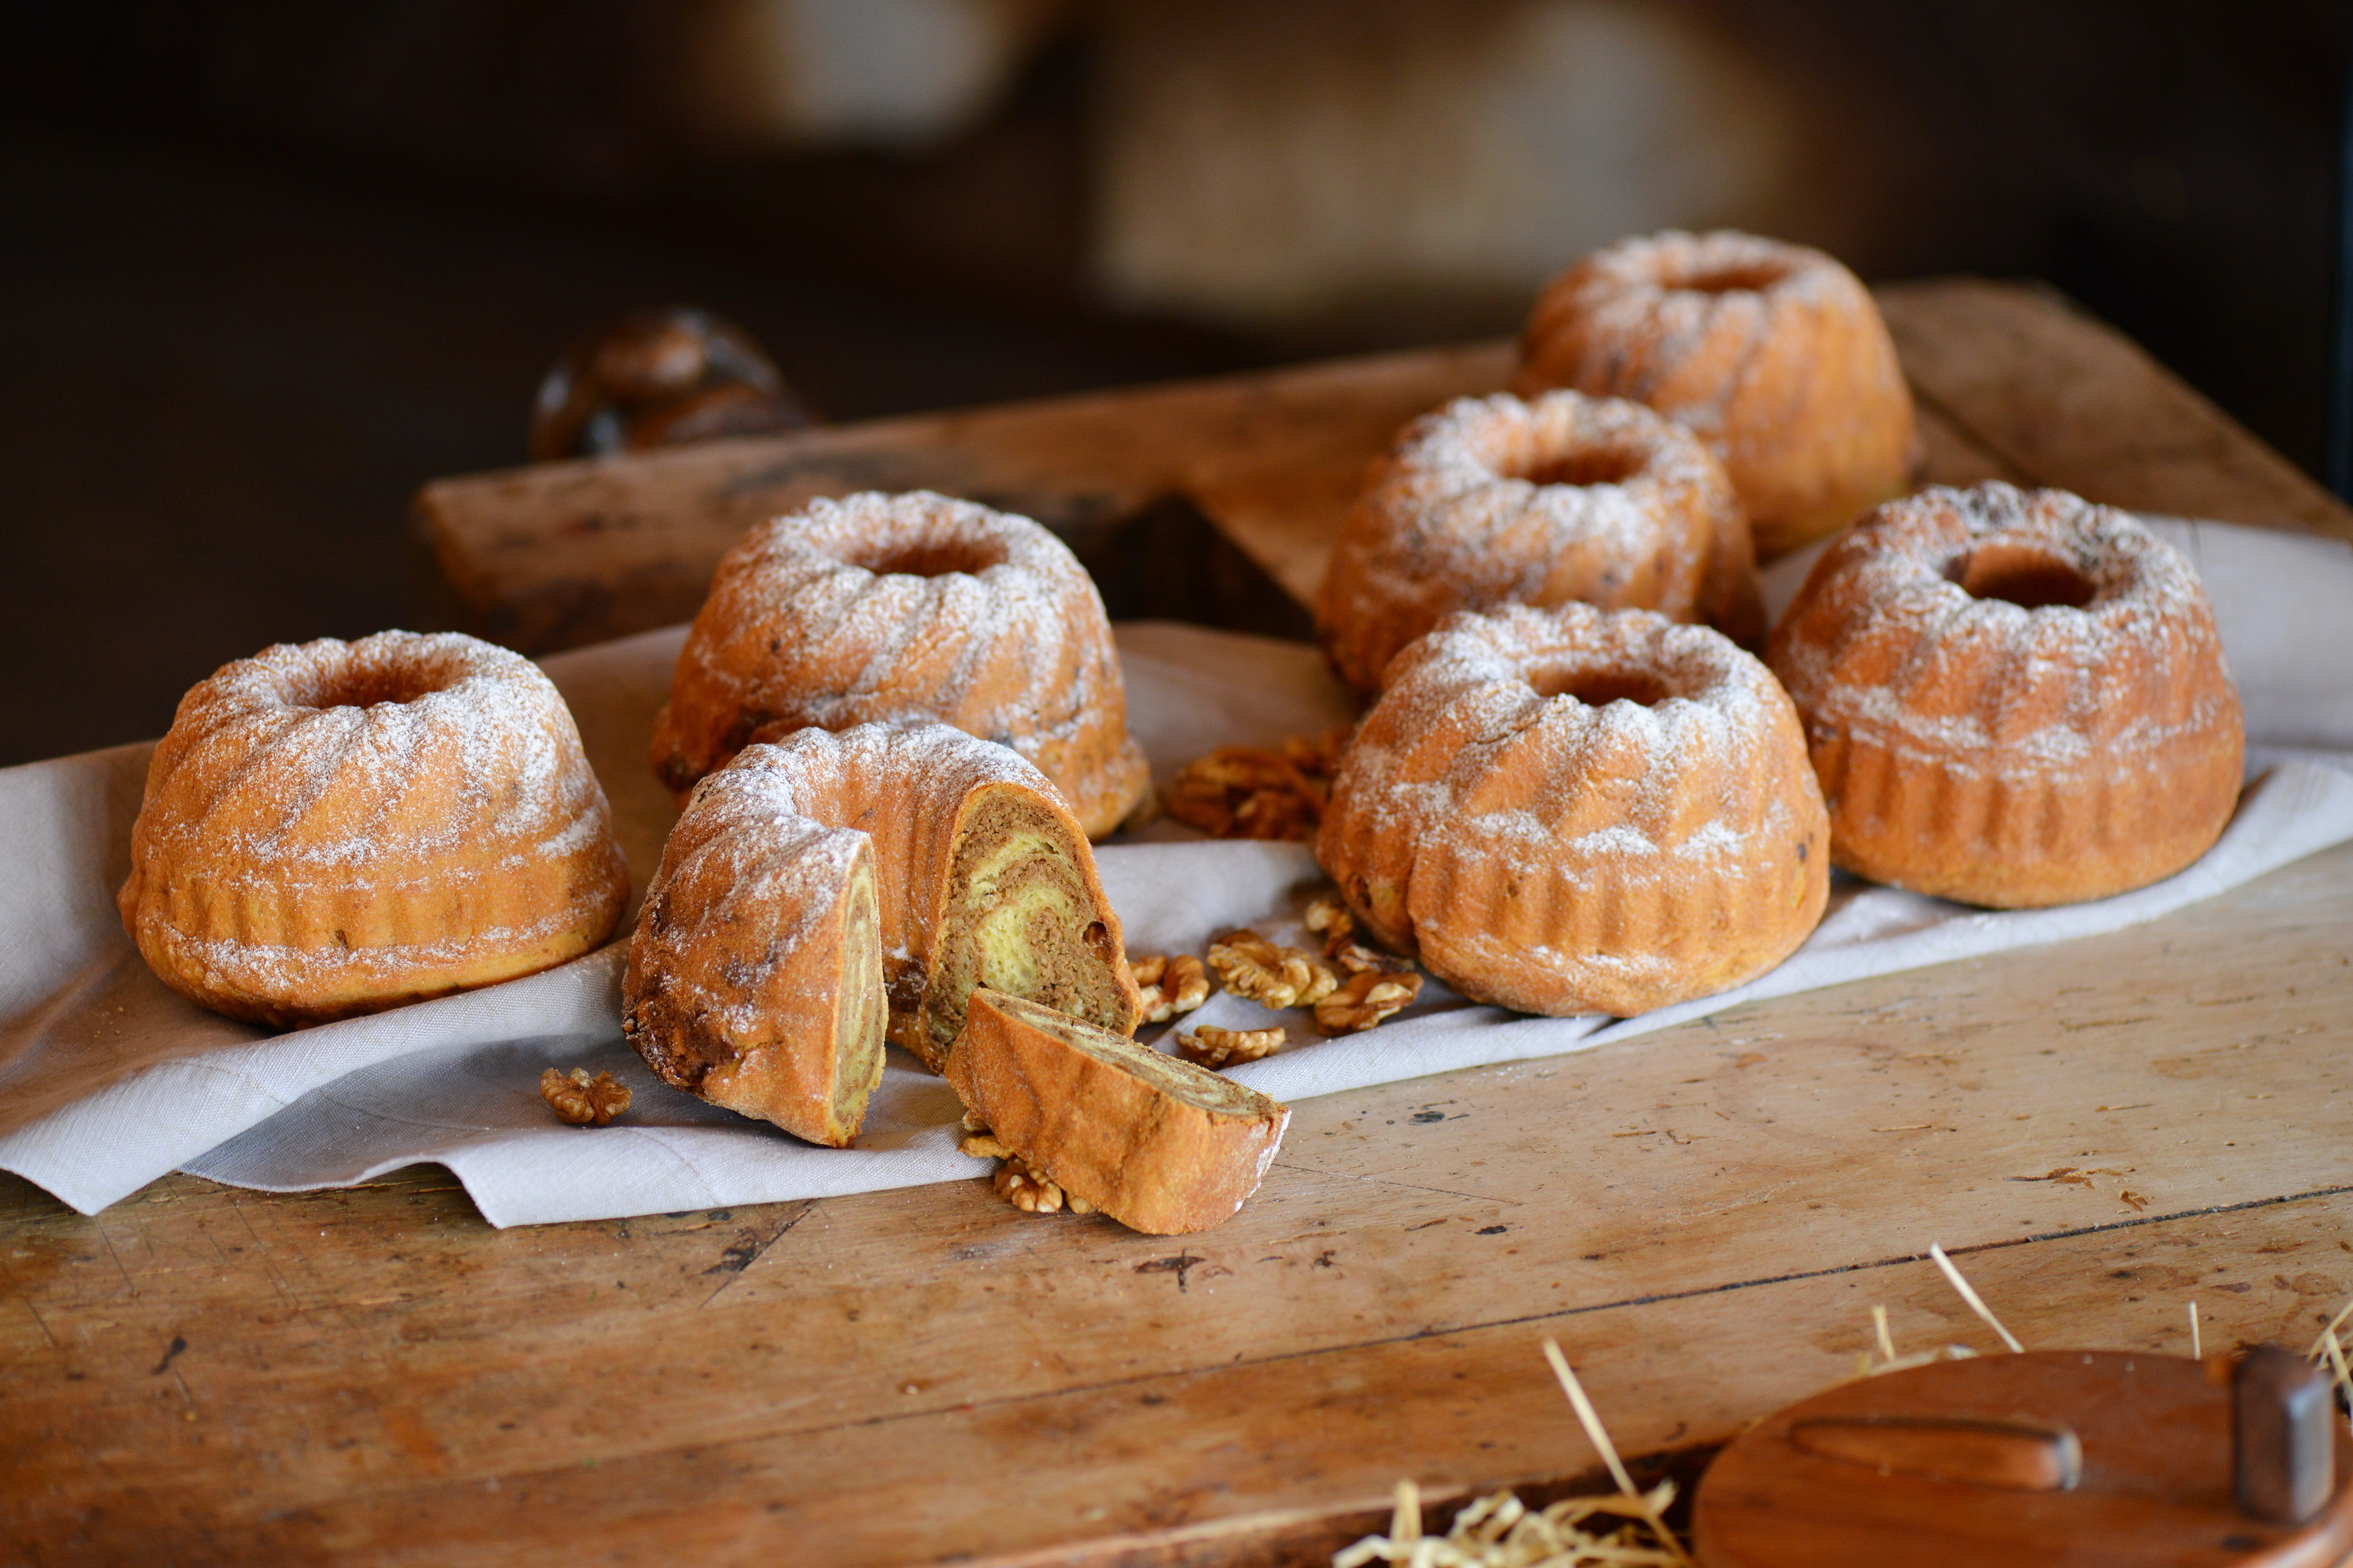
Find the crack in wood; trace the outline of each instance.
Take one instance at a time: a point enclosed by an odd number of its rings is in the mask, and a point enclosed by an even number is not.
[[[1169,1379],[1274,1366],[1428,1340],[1532,1326],[1613,1310],[1927,1262],[1926,1250],[1826,1268],[1628,1298],[1494,1320],[1425,1326],[1407,1332],[1258,1357],[1170,1368],[1035,1393],[1014,1394],[997,1398],[959,1399],[944,1405],[905,1409],[804,1427],[782,1428],[733,1441],[763,1441],[780,1436],[808,1436],[932,1417],[950,1409],[962,1413],[998,1410],[1036,1403],[1117,1391]],[[2239,1213],[2353,1194],[2353,1183],[2287,1194],[2128,1218],[1947,1248],[1947,1256],[1962,1257],[2218,1215]],[[1207,1259],[1184,1253],[1135,1266],[1135,1272],[1180,1272],[1180,1258],[1198,1265]],[[2242,1283],[2199,1287],[2241,1293],[2251,1288]]]
[[[1193,1270],[1207,1266],[1203,1270],[1204,1278],[1230,1274],[1231,1270],[1209,1261],[1206,1257],[1192,1255],[1187,1251],[1181,1251],[1178,1255],[1148,1260],[1134,1266],[1133,1271],[1138,1275],[1170,1272],[1175,1274],[1180,1293],[1187,1290],[1189,1277]]]
[[[1624,1308],[1642,1306],[1929,1261],[1926,1250],[1883,1258],[1568,1308],[1554,1311],[1447,1326],[1430,1326],[1406,1333],[1354,1342],[1345,1346],[1320,1347],[1242,1362],[1230,1362],[1117,1380],[1059,1393],[1081,1393],[1205,1371],[1229,1372],[1238,1365],[1261,1366],[1437,1337],[1535,1324]],[[2276,1206],[2353,1194],[2353,1183],[2284,1195],[2127,1218],[1949,1248],[1947,1255],[1958,1257],[2078,1237],[2175,1221]],[[1056,1395],[1015,1395],[1002,1401],[968,1401],[976,1409]],[[875,1422],[905,1418],[895,1415],[871,1418]]]
[[[1391,1178],[1334,1170],[1277,1160],[1269,1168],[1284,1170],[1302,1174],[1326,1177],[1457,1197],[1477,1202],[1521,1206],[1526,1200],[1498,1195],[1398,1181]]]
[[[818,1200],[805,1200],[797,1212],[786,1220],[763,1242],[754,1229],[740,1232],[737,1240],[723,1250],[719,1262],[702,1271],[703,1275],[723,1274],[723,1281],[700,1305],[707,1310],[779,1240],[818,1207]]]

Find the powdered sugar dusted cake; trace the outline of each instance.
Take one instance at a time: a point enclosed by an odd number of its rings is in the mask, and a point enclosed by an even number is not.
[[[1760,560],[1832,531],[1904,488],[1916,451],[1914,406],[1891,340],[1871,295],[1846,268],[1820,251],[1725,230],[1698,235],[1671,231],[1620,241],[1585,258],[1546,287],[1525,330],[1514,389],[1525,395],[1553,386],[1635,399],[1693,430],[1721,458],[1747,512]]]
[[[1062,542],[1034,521],[925,491],[812,501],[805,510],[754,527],[725,556],[678,659],[670,700],[659,716],[651,751],[656,773],[680,795],[765,729],[845,729],[865,722],[934,719],[1012,748],[1050,777],[1091,836],[1109,832],[1140,799],[1148,779],[1144,755],[1127,731],[1124,684],[1105,615],[1092,580]]]
[[[561,695],[529,659],[462,635],[385,632],[359,640],[277,646],[226,667],[187,692],[153,760],[132,838],[132,868],[118,900],[126,928],[156,973],[195,1002],[232,1016],[284,1026],[347,1016],[539,971],[591,949],[611,931],[625,904],[628,879],[604,797]]]
[[[1690,433],[1634,403],[1555,392],[1525,403],[1510,395],[1458,401],[1407,427],[1345,521],[1318,601],[1318,630],[1338,671],[1359,689],[1377,689],[1389,658],[1453,610],[1585,601],[1608,608],[1652,608],[1677,621],[1709,621],[1744,643],[1760,642],[1765,629],[1746,521],[1721,466]]]
[[[1823,554],[1772,637],[1767,657],[1799,706],[1831,815],[1833,859],[1872,879],[1997,908],[2035,906],[2106,896],[2163,878],[2190,863],[2215,841],[2236,805],[2243,763],[2243,719],[2204,591],[2182,556],[2123,513],[2063,492],[1990,483],[1968,491],[1938,488],[1880,508]]]
[[[987,984],[1124,1033],[1134,1029],[1141,1005],[1124,964],[1120,924],[1100,883],[1087,840],[1046,778],[1011,751],[938,722],[799,731],[774,744],[754,743],[696,787],[650,886],[625,975],[624,1034],[664,1080],[822,1143],[848,1143],[881,1070],[885,1036],[936,1069],[948,1058],[974,987]]]
[[[1818,923],[1827,899],[1829,828],[1795,710],[1766,667],[1717,633],[1642,611],[1606,612],[1581,604],[1453,616],[1404,654],[1341,762],[1316,847],[1318,858],[1378,943],[1411,956],[1465,995],[1534,1013],[1631,1015],[1734,986],[1779,963]]]

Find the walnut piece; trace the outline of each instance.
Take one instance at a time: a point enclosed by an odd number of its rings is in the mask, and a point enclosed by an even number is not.
[[[1094,1213],[1092,1205],[1059,1186],[1043,1170],[1033,1170],[1022,1159],[1008,1151],[991,1180],[994,1192],[1014,1206],[1027,1213],[1044,1214],[1064,1211],[1082,1215]]]
[[[970,1157],[981,1158],[1008,1159],[1013,1157],[1011,1149],[995,1138],[993,1134],[984,1129],[977,1132],[968,1133],[959,1141],[959,1151]]]
[[[1327,948],[1352,936],[1356,927],[1356,918],[1342,900],[1329,894],[1312,900],[1303,918],[1306,930],[1324,936]]]
[[[1172,957],[1154,956],[1132,962],[1131,967],[1141,995],[1144,1023],[1159,1023],[1200,1007],[1210,994],[1208,978],[1202,960],[1187,953]]]
[[[1357,921],[1352,911],[1336,897],[1322,896],[1311,902],[1303,917],[1306,929],[1324,937],[1324,956],[1345,974],[1352,975],[1370,971],[1410,972],[1411,962],[1356,940]]]
[[[1352,976],[1368,972],[1409,972],[1409,962],[1398,956],[1357,942],[1350,941],[1340,943],[1326,954],[1342,973]]]
[[[1370,969],[1353,974],[1345,984],[1314,1005],[1314,1018],[1318,1031],[1328,1037],[1368,1030],[1413,1002],[1422,985],[1422,977],[1417,973],[1397,973]]]
[[[559,1120],[571,1125],[607,1127],[629,1109],[633,1096],[629,1089],[602,1070],[592,1077],[585,1068],[574,1068],[567,1073],[552,1067],[543,1070],[539,1086],[543,1099]]]
[[[1252,931],[1240,929],[1219,939],[1209,949],[1208,963],[1226,990],[1272,1009],[1314,1005],[1332,993],[1339,983],[1335,973],[1303,951],[1279,946]]]
[[[1204,1025],[1191,1034],[1179,1033],[1174,1041],[1176,1055],[1211,1070],[1220,1070],[1230,1063],[1254,1061],[1267,1056],[1284,1043],[1287,1032],[1280,1026],[1259,1030],[1232,1030]]]
[[[958,1146],[961,1152],[976,1158],[1008,1159],[1013,1157],[1011,1148],[996,1139],[989,1126],[969,1110],[960,1118],[959,1130],[962,1134]]]
[[[1351,731],[1349,727],[1343,726],[1316,736],[1290,736],[1283,741],[1282,749],[1286,758],[1303,771],[1328,779],[1335,773]]]
[[[1318,827],[1346,731],[1343,729],[1320,737],[1291,736],[1277,749],[1240,746],[1221,747],[1187,764],[1161,794],[1163,806],[1171,816],[1220,838],[1313,840]]]

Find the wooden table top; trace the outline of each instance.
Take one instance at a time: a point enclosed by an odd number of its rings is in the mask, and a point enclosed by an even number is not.
[[[1924,1257],[1939,1241],[2026,1345],[2185,1352],[2193,1299],[2208,1345],[2307,1339],[2353,1284],[2353,845],[2132,931],[1770,1001],[1581,1056],[1456,1072],[1303,1103],[1262,1192],[1223,1228],[1179,1241],[1132,1235],[1103,1217],[1022,1215],[975,1182],[834,1199],[496,1233],[434,1166],[343,1191],[280,1197],[175,1175],[92,1219],[0,1175],[0,1560],[30,1563],[332,1562],[1309,1563],[1377,1525],[1400,1477],[1439,1500],[1507,1484],[1549,1489],[1590,1482],[1598,1465],[1537,1350],[1558,1338],[1628,1453],[1688,1455],[1849,1373],[1883,1303],[1900,1350],[1994,1342]],[[1360,465],[1402,418],[1444,395],[1498,384],[1507,353],[1492,345],[445,483],[425,492],[419,514],[465,614],[539,648],[677,617],[733,531],[795,492],[928,482],[1011,500],[1079,527],[1181,493],[1285,585],[1304,588]],[[2353,537],[2353,516],[2118,337],[2037,290],[1957,282],[1883,293],[1925,411],[1936,477],[2061,482],[2103,500]]]

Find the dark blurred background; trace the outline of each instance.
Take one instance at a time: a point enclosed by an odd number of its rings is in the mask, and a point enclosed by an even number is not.
[[[1621,233],[1726,224],[1825,246],[1870,279],[1961,271],[2045,279],[2112,321],[2309,471],[2321,468],[2336,158],[2353,20],[2344,0],[1962,0],[1921,7],[1863,0],[64,0],[0,11],[0,764],[160,733],[187,684],[264,644],[415,623],[406,505],[428,478],[520,463],[533,386],[568,341],[634,306],[696,302],[741,322],[825,416],[841,421],[1512,331],[1544,277]]]

